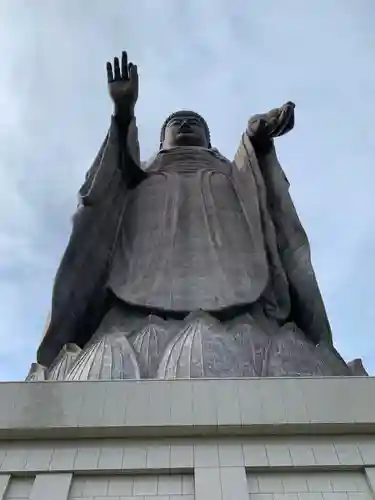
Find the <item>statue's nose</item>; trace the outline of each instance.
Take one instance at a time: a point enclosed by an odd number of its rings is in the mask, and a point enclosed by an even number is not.
[[[190,126],[187,120],[184,120],[181,125],[180,128],[183,129],[190,129]]]

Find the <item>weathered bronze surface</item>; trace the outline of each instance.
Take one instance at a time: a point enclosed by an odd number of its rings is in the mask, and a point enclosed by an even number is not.
[[[308,241],[289,194],[289,184],[276,156],[274,139],[292,130],[294,123],[294,104],[290,102],[267,113],[250,117],[233,161],[226,159],[211,144],[209,129],[203,118],[191,111],[181,111],[169,116],[162,128],[160,150],[153,160],[145,165],[140,162],[134,107],[138,96],[138,69],[128,61],[124,52],[120,68],[119,59],[107,64],[109,92],[116,106],[108,134],[80,190],[80,204],[74,217],[72,234],[55,279],[50,319],[28,380],[78,380],[140,378],[163,378],[350,375],[354,373],[334,349],[328,320],[312,266]]]

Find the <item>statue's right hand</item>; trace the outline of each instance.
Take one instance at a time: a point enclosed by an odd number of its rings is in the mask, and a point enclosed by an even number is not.
[[[128,63],[127,53],[123,50],[121,61],[121,68],[118,57],[114,58],[113,67],[111,62],[107,62],[106,69],[107,67],[108,88],[109,94],[114,103],[116,108],[133,109],[138,97],[138,90],[139,88],[137,66],[130,63]]]

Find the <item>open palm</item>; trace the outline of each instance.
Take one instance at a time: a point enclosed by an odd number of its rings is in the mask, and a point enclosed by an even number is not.
[[[118,57],[114,58],[113,67],[111,62],[107,62],[106,68],[107,68],[108,89],[110,97],[116,105],[129,105],[134,106],[137,100],[139,88],[137,66],[131,63],[128,63],[127,53],[123,50],[121,60],[121,68]]]

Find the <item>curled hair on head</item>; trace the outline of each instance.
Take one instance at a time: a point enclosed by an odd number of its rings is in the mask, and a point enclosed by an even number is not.
[[[164,122],[162,126],[160,137],[160,148],[161,150],[165,135],[165,131],[168,124],[172,119],[180,117],[189,116],[196,118],[201,122],[205,130],[209,145],[209,148],[211,148],[210,133],[207,123],[202,116],[195,112],[186,110],[182,110],[173,113],[168,116]]]

